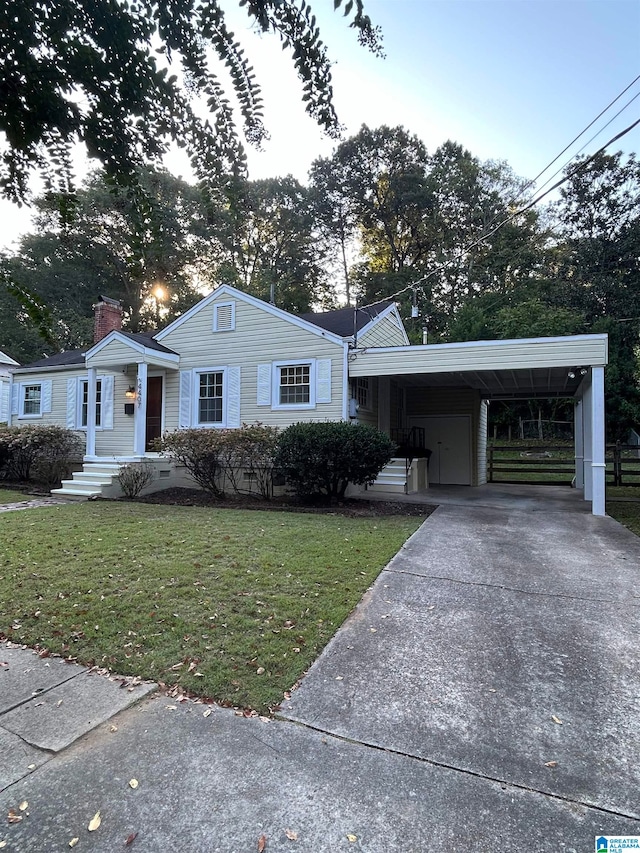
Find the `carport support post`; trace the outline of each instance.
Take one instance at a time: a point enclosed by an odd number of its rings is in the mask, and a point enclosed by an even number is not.
[[[604,367],[592,367],[591,374],[591,433],[592,505],[592,514],[600,516],[605,516],[605,486],[606,474],[605,451],[604,381]]]
[[[592,501],[592,451],[593,447],[592,432],[593,415],[592,408],[592,396],[591,377],[586,375],[582,385],[582,398],[583,402],[582,411],[583,433],[583,451],[584,455],[583,462],[584,492],[584,499]]]
[[[584,443],[583,420],[583,403],[582,398],[577,398],[574,404],[574,430],[575,452],[575,487],[580,490],[584,490]]]
[[[134,429],[134,455],[143,457],[145,453],[146,435],[147,388],[147,363],[139,363],[137,367],[136,402]]]

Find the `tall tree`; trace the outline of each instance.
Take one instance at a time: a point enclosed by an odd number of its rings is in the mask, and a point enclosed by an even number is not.
[[[327,284],[322,249],[315,237],[313,212],[307,189],[291,176],[258,181],[238,182],[225,209],[217,214],[211,240],[210,273],[217,282],[225,281],[268,301],[272,296],[279,307],[295,312],[306,312],[316,305],[331,306],[334,294]]]

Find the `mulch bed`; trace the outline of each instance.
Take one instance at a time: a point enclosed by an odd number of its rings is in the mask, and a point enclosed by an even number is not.
[[[268,501],[248,496],[230,496],[218,501],[208,493],[197,489],[179,488],[171,488],[137,498],[137,502],[163,505],[209,507],[214,508],[271,511],[282,511],[342,515],[348,517],[371,517],[394,516],[428,517],[435,509],[433,505],[392,501],[371,501],[359,499],[346,499],[338,504],[330,505],[305,504],[290,498],[277,497]]]

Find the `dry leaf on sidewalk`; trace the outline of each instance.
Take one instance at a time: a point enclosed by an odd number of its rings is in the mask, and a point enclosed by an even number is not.
[[[266,842],[267,840],[265,834],[261,835],[258,841],[258,853],[263,853],[266,847]]]
[[[133,778],[128,783],[130,787],[134,790],[138,788],[139,784],[137,779]]]
[[[125,842],[125,846],[130,846],[138,835],[138,831],[131,833],[127,838]]]
[[[97,830],[101,824],[101,820],[100,811],[98,811],[91,820],[88,826],[88,830],[91,832]]]
[[[563,722],[557,716],[553,715],[551,717],[554,723],[561,725],[563,725]]]
[[[285,829],[285,834],[288,839],[293,841],[297,841],[298,839],[298,833],[291,829]]]
[[[76,845],[79,841],[79,837],[74,837],[69,841],[68,846],[71,848],[75,847]]]
[[[8,813],[7,819],[10,824],[17,823],[21,822],[23,820],[23,816],[17,813],[14,809],[10,809]]]

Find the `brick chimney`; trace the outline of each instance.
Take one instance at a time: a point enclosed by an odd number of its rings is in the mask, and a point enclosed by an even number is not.
[[[120,330],[122,327],[122,318],[123,310],[120,302],[105,296],[99,296],[98,301],[94,306],[94,344],[100,341],[113,330]]]

